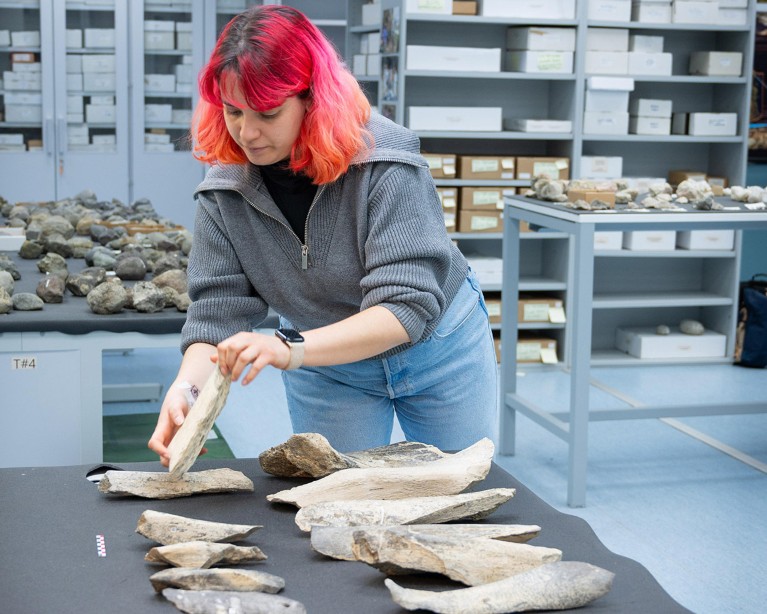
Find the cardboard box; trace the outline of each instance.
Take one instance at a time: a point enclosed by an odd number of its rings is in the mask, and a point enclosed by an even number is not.
[[[458,232],[467,233],[498,233],[503,231],[503,211],[473,211],[459,210],[458,221]]]
[[[623,112],[627,112],[629,108],[629,98],[630,94],[628,91],[612,90],[597,90],[587,89],[585,93],[585,111],[598,112],[613,112],[618,111]]]
[[[581,156],[581,168],[580,177],[587,179],[614,179],[621,178],[623,173],[623,156]]]
[[[485,17],[499,17],[519,19],[541,19],[542,15],[549,19],[575,19],[575,0],[481,0],[481,15]]]
[[[588,0],[588,18],[592,20],[622,22],[627,22],[631,20],[631,0]]]
[[[516,357],[518,363],[557,363],[557,358],[556,354],[557,348],[557,344],[556,340],[547,338],[519,338],[517,342]]]
[[[458,172],[457,177],[461,179],[515,179],[515,158],[510,156],[477,156],[463,155],[458,157]]]
[[[457,156],[454,154],[434,154],[422,152],[422,156],[427,160],[432,177],[437,178],[456,178]]]
[[[691,0],[674,0],[672,7],[672,23],[716,24],[718,17],[718,2]]]
[[[735,230],[696,230],[694,231],[678,231],[676,241],[677,247],[690,250],[716,250],[731,251],[734,249],[735,237]]]
[[[572,132],[572,122],[568,120],[538,119],[525,119],[511,118],[504,121],[504,126],[505,130],[535,133],[568,133]]]
[[[690,56],[689,67],[689,74],[694,75],[740,76],[742,75],[743,53],[737,52],[703,51],[705,52],[692,52]]]
[[[521,27],[508,27],[506,38],[506,49],[511,50],[565,51],[575,51],[576,29],[571,27],[545,27],[523,26]]]
[[[531,179],[542,175],[546,175],[553,179],[570,179],[570,162],[569,158],[557,157],[516,157],[516,179]]]
[[[145,50],[175,50],[175,33],[172,31],[144,31],[144,46]]]
[[[502,315],[502,301],[500,293],[485,293],[484,297],[490,323],[501,323]]]
[[[704,331],[703,335],[686,335],[674,327],[669,335],[657,335],[654,328],[646,327],[621,327],[616,329],[616,348],[638,358],[657,359],[699,358],[724,357],[726,350],[726,335],[708,330]]]
[[[631,17],[632,21],[642,23],[671,23],[672,16],[671,1],[661,3],[640,1],[632,3],[632,10]]]
[[[444,219],[445,223],[446,231],[450,233],[457,231],[457,214],[455,209],[451,211],[443,211]]]
[[[567,51],[506,51],[504,57],[504,70],[512,72],[569,74],[573,73],[574,59],[574,53]]]
[[[671,251],[675,250],[676,240],[676,231],[670,230],[654,231],[626,231],[623,235],[623,248],[634,251]]]
[[[501,48],[482,48],[441,46],[407,45],[406,62],[406,70],[477,72],[501,72]]]
[[[453,0],[406,0],[406,10],[408,14],[419,14],[423,13],[430,14],[434,14],[451,15],[453,10]]]
[[[595,231],[594,236],[594,250],[600,250],[604,251],[609,250],[622,250],[622,231]]]
[[[479,6],[477,0],[453,0],[452,15],[478,15]]]
[[[445,211],[456,213],[458,206],[458,189],[454,187],[442,187],[438,186],[436,190],[444,212]]]
[[[723,7],[720,5],[718,12],[717,23],[721,25],[743,26],[748,23],[748,10],[745,8],[737,8]]]
[[[631,100],[629,108],[631,115],[638,116],[648,117],[671,118],[672,114],[672,100],[666,100],[639,98],[635,98]]]
[[[574,202],[577,200],[583,200],[590,203],[595,200],[599,200],[608,204],[610,208],[614,208],[616,199],[615,192],[607,191],[569,189],[567,192],[568,202]]]
[[[115,28],[84,28],[84,42],[86,48],[96,48],[100,47],[113,48],[115,47]]]
[[[629,74],[636,75],[670,76],[672,73],[672,53],[658,53],[628,52],[628,70]]]
[[[610,52],[600,51],[585,51],[585,72],[592,74],[628,74],[628,52],[624,51],[622,52],[614,51]]]
[[[674,187],[678,186],[681,183],[686,180],[702,181],[706,180],[706,171],[684,170],[670,170],[668,174],[668,183]]]
[[[504,197],[511,196],[515,193],[515,188],[497,187],[462,187],[460,190],[460,209],[465,211],[472,210],[488,211],[502,210],[504,206]]]
[[[671,135],[671,117],[655,117],[635,116],[631,115],[629,122],[629,131],[631,134],[644,135]]]
[[[586,35],[586,50],[593,51],[629,51],[629,30],[622,28],[604,28],[588,27]]]
[[[498,132],[502,131],[502,107],[461,107],[411,106],[408,110],[409,119],[408,126],[411,130],[432,131],[461,131]]]
[[[87,123],[114,123],[116,120],[116,107],[113,105],[97,105],[87,104],[85,107],[85,117]]]
[[[694,113],[674,113],[672,120],[672,132],[675,134],[687,134],[697,136],[733,136],[737,135],[737,122],[738,118],[737,113],[710,113],[696,112]]]
[[[630,34],[629,41],[629,51],[632,51],[648,53],[659,53],[663,52],[664,42],[664,36],[657,36],[634,34]]]
[[[628,134],[629,122],[629,112],[594,112],[586,111],[584,114],[583,133],[587,135],[606,134],[614,135],[623,134]]]
[[[114,72],[106,72],[102,73],[92,72],[85,72],[83,75],[83,89],[87,91],[105,91],[114,92],[116,88],[116,78]]]
[[[554,297],[522,295],[518,302],[518,322],[549,322],[556,320],[556,316],[552,314],[552,310],[563,310],[563,302],[560,298]]]
[[[116,65],[115,62],[115,54],[91,54],[87,55],[83,55],[81,61],[83,73],[93,72],[98,73],[114,73]]]
[[[36,54],[32,52],[14,52],[10,54],[10,57],[12,65],[18,64],[22,64],[37,63],[37,71],[41,70],[40,63],[36,61]],[[12,70],[17,70],[21,67],[13,66]]]

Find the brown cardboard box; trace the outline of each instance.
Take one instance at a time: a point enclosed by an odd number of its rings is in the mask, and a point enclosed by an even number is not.
[[[483,293],[487,309],[490,323],[501,323],[501,304],[502,306],[501,294],[496,292]]]
[[[465,211],[502,210],[504,206],[503,198],[508,195],[512,195],[516,192],[514,188],[500,187],[462,187],[460,190],[460,209]]]
[[[459,157],[458,177],[462,179],[515,179],[515,158],[508,156],[483,156],[463,155]]]
[[[668,183],[675,187],[683,181],[688,180],[702,181],[706,180],[707,175],[705,171],[674,170],[668,171]]]
[[[706,180],[711,187],[712,191],[715,196],[722,196],[724,193],[724,188],[728,187],[729,183],[727,178],[723,177],[707,175]]]
[[[556,340],[547,338],[519,338],[517,343],[516,356],[518,363],[540,363],[544,361],[541,355],[541,350],[552,350],[556,355],[557,344]]]
[[[600,200],[607,203],[611,208],[615,208],[616,197],[615,192],[607,191],[583,190],[567,190],[568,202],[574,202],[577,200],[583,200],[590,203],[594,200]]]
[[[459,210],[458,227],[459,232],[473,233],[490,232],[502,232],[503,228],[503,211],[463,211]]]
[[[34,52],[15,52],[11,54],[11,63],[36,63],[36,57]]]
[[[550,315],[551,308],[563,308],[563,301],[559,298],[553,297],[522,295],[518,302],[518,322],[548,322],[551,320]]]
[[[517,157],[516,162],[516,177],[519,179],[531,179],[542,174],[546,174],[553,179],[569,179],[570,175],[570,160],[566,157]]]
[[[457,15],[478,15],[478,2],[475,0],[453,0],[452,10],[452,14]]]
[[[429,166],[431,174],[433,178],[456,178],[456,166],[457,156],[454,154],[435,154],[422,152],[422,155],[426,160]]]
[[[442,204],[443,211],[455,213],[458,207],[458,189],[454,187],[437,187],[436,190]]]

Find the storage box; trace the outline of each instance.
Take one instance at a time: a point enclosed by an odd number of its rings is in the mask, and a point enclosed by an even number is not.
[[[66,73],[66,85],[68,91],[82,91],[84,88],[84,84],[83,73]]]
[[[380,76],[381,72],[382,64],[382,57],[380,53],[371,54],[366,56],[366,74],[369,76]]]
[[[461,179],[514,179],[515,175],[515,158],[510,156],[459,156],[458,161],[458,172],[457,177]]]
[[[572,122],[568,120],[540,119],[521,119],[511,118],[504,121],[504,126],[505,130],[535,133],[568,133],[572,132]]]
[[[457,166],[457,158],[455,154],[438,154],[422,153],[428,164],[432,177],[437,178],[455,178]]]
[[[81,95],[67,95],[67,113],[82,113],[84,106],[84,97]]]
[[[96,48],[100,47],[115,48],[115,28],[84,28],[84,42],[86,48]]]
[[[670,170],[667,177],[668,183],[674,187],[678,186],[681,183],[686,180],[701,181],[706,180],[706,171],[684,170]]]
[[[352,58],[352,72],[354,75],[361,76],[366,75],[367,54],[354,54]]]
[[[192,32],[180,31],[176,33],[176,40],[175,49],[182,51],[191,51],[193,48],[192,36]]]
[[[645,327],[622,327],[616,329],[616,348],[638,358],[657,359],[700,358],[724,357],[726,350],[726,335],[707,330],[701,335],[689,335],[683,333],[673,326],[670,335],[658,335],[653,328]]]
[[[66,73],[82,73],[82,56],[77,54],[66,54]]]
[[[451,187],[443,187],[437,186],[436,190],[444,211],[453,212],[454,214],[458,206],[458,193],[457,188]]]
[[[613,112],[618,111],[623,112],[627,112],[629,108],[629,98],[630,94],[628,91],[612,90],[593,90],[587,89],[585,93],[585,111],[598,112]]]
[[[114,123],[116,120],[116,107],[113,105],[97,105],[87,104],[85,108],[86,123]]]
[[[176,88],[176,77],[172,74],[158,74],[146,73],[144,76],[144,88],[147,93],[156,92],[175,92]]]
[[[501,17],[519,19],[541,19],[543,15],[547,19],[575,19],[575,0],[481,0],[481,15],[487,17]]]
[[[544,175],[554,179],[570,179],[570,162],[568,158],[556,157],[516,157],[516,179],[530,179]]]
[[[627,22],[631,20],[631,0],[588,0],[588,18],[592,20],[607,21],[613,21],[618,22],[623,21]]]
[[[372,3],[366,3],[361,6],[361,25],[376,25],[381,23],[382,19],[382,10],[380,2],[376,2]]]
[[[506,49],[511,50],[565,51],[575,51],[575,28],[569,27],[541,27],[526,26],[522,27],[511,27],[507,28]]]
[[[482,48],[439,46],[407,45],[406,70],[445,71],[482,72],[501,72],[501,48]]]
[[[593,74],[628,74],[628,52],[585,51],[585,72]]]
[[[629,30],[624,28],[606,28],[588,27],[586,37],[586,50],[593,51],[628,51],[629,47]]]
[[[689,69],[689,74],[694,75],[740,76],[742,71],[743,54],[739,52],[730,52],[706,51],[704,52],[694,52],[690,54]]]
[[[671,117],[653,117],[637,116],[631,115],[629,122],[629,131],[631,134],[644,135],[671,135]]]
[[[0,31],[0,46],[10,46],[11,42],[10,34],[10,30],[4,29]]]
[[[484,233],[488,232],[495,233],[502,232],[503,228],[503,211],[471,211],[459,210],[458,225],[458,232],[467,233]]]
[[[639,1],[632,3],[632,21],[643,23],[671,23],[672,15],[671,2],[660,3]]]
[[[594,231],[594,250],[622,250],[622,231]]]
[[[409,121],[408,126],[411,130],[434,131],[461,131],[498,132],[502,131],[502,107],[460,107],[412,106],[408,108],[409,114]]]
[[[629,51],[632,51],[648,53],[659,53],[663,52],[664,42],[664,37],[662,36],[630,34],[629,41]]]
[[[93,72],[98,73],[115,73],[115,54],[91,54],[89,55],[83,55],[81,61],[83,73]]]
[[[90,72],[85,72],[83,75],[83,89],[87,91],[107,91],[114,92],[116,88],[116,80],[114,72],[106,72],[102,73]]]
[[[477,0],[453,0],[452,15],[477,15],[479,9]]]
[[[545,338],[519,338],[517,342],[516,357],[518,363],[544,363],[549,364],[558,362],[556,354],[557,346],[556,340]]]
[[[560,321],[560,317],[556,312],[563,312],[563,302],[560,298],[554,297],[522,295],[518,302],[518,322],[545,322]]]
[[[697,136],[733,136],[737,135],[737,113],[712,113],[697,112],[693,113],[673,113],[672,130],[674,134],[687,134]]]
[[[623,171],[623,156],[581,156],[581,170],[580,177],[587,179],[614,179],[622,177]]]
[[[569,74],[573,72],[574,60],[574,53],[565,51],[506,51],[504,57],[504,70],[512,72],[539,73],[562,73]]]
[[[172,119],[172,105],[168,104],[144,104],[145,114],[145,122],[155,122],[170,123]]]
[[[40,47],[40,31],[10,31],[11,42],[11,46],[18,47]]]
[[[671,118],[672,114],[672,100],[666,100],[639,98],[635,98],[631,100],[629,108],[631,115],[637,116],[650,117]]]
[[[29,122],[38,123],[42,122],[42,105],[25,105],[5,104],[5,122],[20,122],[27,123]]]
[[[735,235],[735,230],[697,230],[693,231],[678,231],[676,241],[677,247],[690,250],[718,250],[731,251],[734,249]]]
[[[0,227],[0,251],[18,251],[26,240],[25,232],[23,228],[9,227]],[[23,142],[16,145],[23,145]]]
[[[628,134],[629,122],[629,112],[598,112],[584,111],[583,134],[590,135],[604,134],[611,135]]]
[[[676,242],[675,237],[677,231],[669,230],[655,230],[651,231],[626,231],[623,235],[623,248],[635,251],[674,251]]]
[[[590,203],[595,200],[599,200],[605,202],[612,208],[614,208],[616,199],[615,192],[609,191],[570,189],[567,192],[567,197],[569,202],[574,202],[577,200],[582,200]]]
[[[175,50],[175,33],[172,31],[144,31],[144,48],[147,50]]]
[[[502,300],[500,294],[496,293],[486,293],[484,298],[488,314],[489,323],[501,323],[502,315]]]
[[[632,75],[639,75],[670,76],[672,73],[672,53],[658,53],[628,52],[628,72]]]
[[[514,188],[494,187],[462,187],[460,190],[460,209],[466,211],[487,211],[502,210],[504,206],[504,197],[508,196],[512,196],[515,192]]]
[[[419,14],[423,13],[430,14],[434,14],[451,15],[453,10],[453,4],[452,0],[406,0],[406,10],[408,14]]]
[[[745,8],[724,8],[720,5],[718,12],[717,23],[722,25],[745,26],[748,22],[748,10]]]
[[[26,92],[5,92],[4,99],[5,104],[32,105],[42,105],[42,93]],[[0,137],[4,136],[4,134],[0,132]]]
[[[501,257],[479,256],[469,254],[466,257],[469,265],[475,273],[481,285],[485,287],[501,284],[503,275],[503,261]]]
[[[674,0],[672,7],[672,23],[716,24],[718,17],[718,2],[714,1],[680,0]]]
[[[449,232],[457,232],[457,221],[456,217],[457,215],[456,210],[444,211],[443,209],[443,213],[446,231]]]

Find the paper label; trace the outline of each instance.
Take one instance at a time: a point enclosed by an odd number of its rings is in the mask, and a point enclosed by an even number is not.
[[[523,307],[523,321],[548,321],[549,317],[549,305],[544,303],[534,303],[532,304],[525,304]]]
[[[549,321],[553,323],[566,323],[564,308],[560,306],[556,307],[549,307]]]
[[[32,370],[36,369],[37,365],[37,358],[34,356],[27,356],[23,357],[11,357],[11,370]]]
[[[516,354],[517,361],[537,361],[540,359],[541,347],[539,343],[532,343],[518,342]]]
[[[559,178],[559,167],[555,163],[549,162],[535,162],[533,166],[533,176],[547,175],[551,178]]]
[[[541,348],[540,353],[540,357],[541,361],[545,364],[557,364],[558,362],[557,356],[555,350],[552,348]]]
[[[477,206],[484,205],[494,205],[500,201],[502,201],[501,195],[499,191],[491,191],[475,191],[473,194],[473,205]]]
[[[491,172],[497,172],[499,169],[499,161],[496,159],[487,160],[481,159],[473,159],[471,162],[471,169],[472,173]]]
[[[470,228],[474,231],[480,231],[497,228],[499,224],[499,218],[495,216],[474,216],[471,221]]]

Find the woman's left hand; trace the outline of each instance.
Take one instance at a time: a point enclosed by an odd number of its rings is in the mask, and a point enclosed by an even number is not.
[[[225,340],[217,345],[217,353],[212,356],[211,360],[218,365],[223,375],[231,374],[232,381],[237,381],[243,373],[249,364],[250,368],[242,379],[242,385],[247,385],[258,375],[265,366],[271,365],[279,369],[286,369],[290,361],[290,349],[277,337],[259,333],[252,333],[240,332]]]

